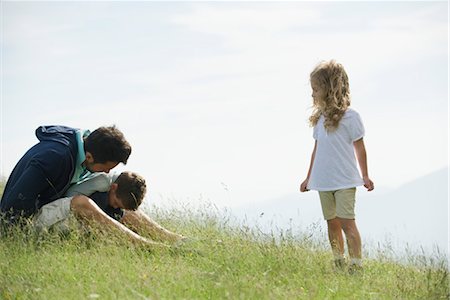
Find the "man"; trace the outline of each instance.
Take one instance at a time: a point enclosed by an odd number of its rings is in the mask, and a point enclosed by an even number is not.
[[[39,143],[29,149],[19,161],[13,170],[6,184],[0,204],[0,212],[7,224],[15,224],[22,217],[29,217],[36,213],[38,209],[44,205],[62,197],[71,184],[75,183],[91,172],[108,172],[121,162],[126,164],[131,152],[131,147],[124,137],[123,133],[114,126],[106,127],[101,127],[91,133],[78,129],[62,126],[41,126],[35,130]]]
[[[107,173],[121,162],[125,165],[131,153],[131,147],[122,134],[115,126],[99,128],[93,132],[62,126],[41,126],[36,131],[36,135],[40,142],[27,151],[14,168],[6,184],[0,204],[0,218],[8,224],[16,224],[23,218],[28,218],[40,212],[38,216],[47,216],[52,220],[62,213],[65,217],[71,210],[78,217],[99,224],[106,229],[115,229],[133,241],[155,246],[165,246],[140,236],[116,220],[120,220],[134,230],[153,238],[175,242],[186,239],[182,236],[171,232],[161,227],[147,216],[139,212],[130,212],[124,218],[122,210],[129,208],[116,197],[106,200],[106,193],[90,194],[91,198],[81,195],[63,198],[71,185],[77,191],[77,184],[87,180],[96,172],[102,172]],[[114,218],[114,214],[107,214],[110,210],[114,212],[122,212],[121,218]],[[115,195],[115,187],[110,195]],[[41,207],[46,208],[43,215]]]

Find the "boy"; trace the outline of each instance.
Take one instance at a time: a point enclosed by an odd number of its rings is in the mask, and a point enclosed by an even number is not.
[[[156,243],[146,238],[149,237],[155,240],[175,242],[183,240],[183,236],[171,232],[165,229],[153,221],[145,214],[137,210],[145,195],[146,191],[146,184],[144,179],[136,173],[130,172],[124,172],[120,174],[95,173],[69,188],[65,198],[61,198],[43,206],[34,219],[34,223],[37,228],[42,229],[55,225],[64,226],[64,222],[68,220],[69,216],[72,214],[78,218],[100,224],[103,228],[116,229],[125,236],[136,242],[141,242],[145,244],[156,245]],[[131,230],[122,224],[127,225]]]

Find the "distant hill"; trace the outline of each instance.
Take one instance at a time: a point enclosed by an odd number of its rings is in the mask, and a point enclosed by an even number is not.
[[[365,231],[378,238],[383,234],[389,234],[393,237],[409,243],[412,245],[422,245],[430,249],[435,244],[448,253],[448,218],[449,214],[448,197],[448,168],[445,168],[408,183],[384,195],[368,194],[362,196],[359,208],[359,214],[361,231]]]
[[[421,245],[430,250],[437,244],[441,250],[448,252],[448,168],[444,168],[403,185],[396,189],[378,189],[369,193],[363,188],[358,188],[357,199],[356,217],[363,240],[367,240],[373,243],[391,243],[393,248],[404,250],[407,245],[417,250]],[[232,210],[239,218],[246,217],[248,224],[259,224],[263,229],[270,230],[272,226],[285,229],[291,228],[306,228],[317,222],[325,231],[326,225],[322,218],[320,203],[316,191],[306,193],[294,193],[250,206],[243,206]]]

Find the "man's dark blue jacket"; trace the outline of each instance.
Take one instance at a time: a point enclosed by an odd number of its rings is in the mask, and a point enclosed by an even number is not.
[[[78,150],[76,135],[77,129],[63,126],[42,126],[36,129],[36,135],[40,142],[27,151],[14,168],[6,184],[0,204],[0,211],[8,219],[12,221],[20,215],[27,217],[31,215],[44,205],[63,196],[69,186],[74,173]]]

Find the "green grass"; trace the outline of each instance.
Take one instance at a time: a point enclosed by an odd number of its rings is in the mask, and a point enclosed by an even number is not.
[[[198,210],[188,209],[155,210],[152,216],[168,229],[199,239],[187,246],[197,251],[152,252],[103,234],[88,234],[78,231],[64,237],[54,234],[37,237],[30,229],[16,230],[0,237],[0,299],[314,299],[449,299],[448,267],[445,257],[411,257],[408,264],[401,264],[384,257],[365,260],[363,273],[351,275],[333,270],[332,259],[328,246],[309,233],[266,235],[247,227],[230,225],[229,218],[216,210],[206,207]]]

